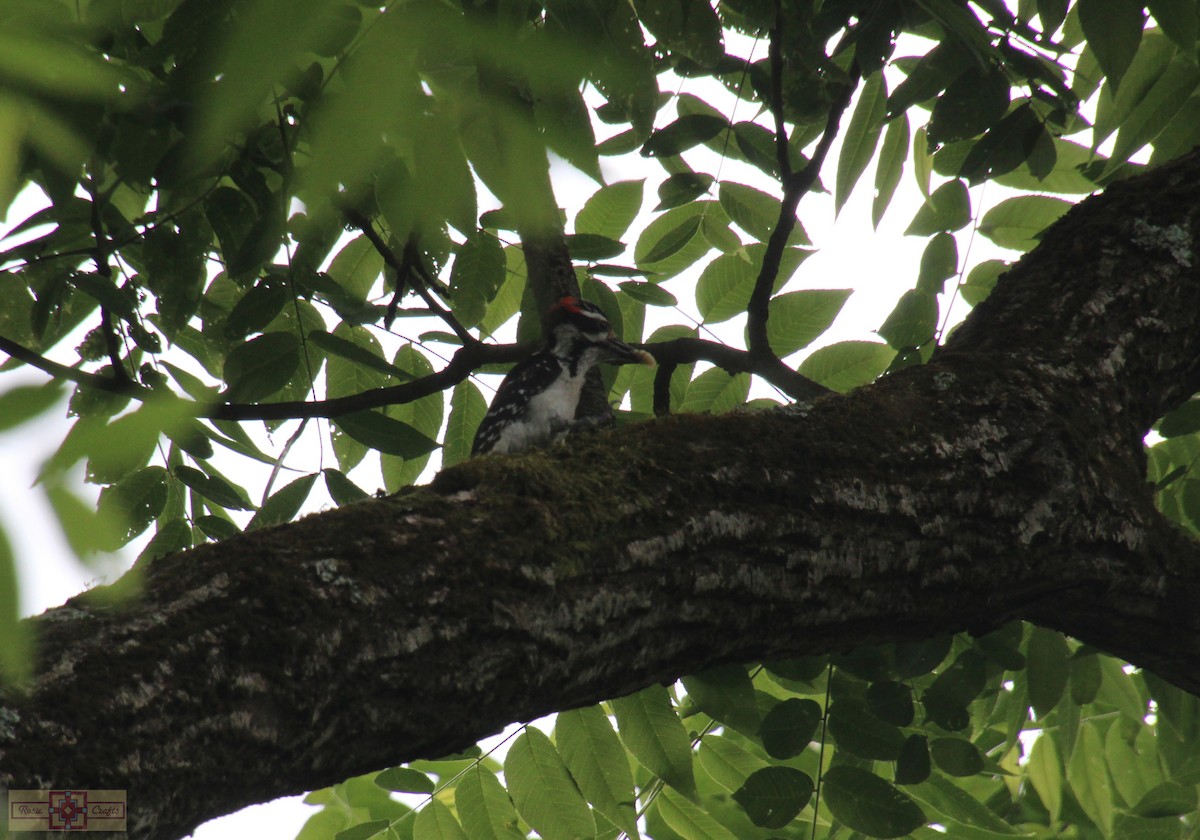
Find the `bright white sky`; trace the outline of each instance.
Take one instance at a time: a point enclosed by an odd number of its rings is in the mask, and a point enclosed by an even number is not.
[[[855,290],[832,329],[810,349],[846,339],[878,340],[873,331],[881,325],[902,293],[914,286],[925,239],[902,235],[923,200],[909,166],[889,212],[876,232],[870,226],[874,165],[870,166],[838,218],[834,219],[832,195],[810,194],[801,202],[799,215],[819,252],[803,263],[786,289],[851,287]],[[7,480],[0,484],[0,521],[15,546],[21,578],[22,611],[30,616],[57,605],[96,582],[117,577],[136,555],[136,548],[82,566],[70,551],[35,479],[41,463],[56,449],[70,425],[63,411],[52,411],[35,422],[0,436],[0,467]],[[292,797],[207,823],[193,835],[202,840],[221,838],[293,838],[313,810]],[[602,159],[608,182],[647,177],[645,209],[655,206],[657,185],[666,177],[655,163],[634,159]],[[695,170],[751,184],[777,195],[779,190],[746,166],[719,162],[714,154],[698,151],[684,154]],[[679,298],[683,314],[669,309],[649,312],[647,330],[666,323],[692,323],[696,311],[689,290],[703,263],[686,276],[669,281],[668,287]],[[956,235],[963,278],[979,261],[1013,256],[966,228]],[[563,164],[556,167],[558,196],[571,218],[597,185]],[[975,219],[1011,193],[994,185],[972,188],[971,195]],[[39,206],[40,195],[28,191],[10,208],[0,232],[24,219]],[[239,458],[228,472],[252,491],[261,490],[264,473],[246,474],[247,464]],[[715,337],[741,346],[744,320],[738,319],[716,326]],[[288,463],[308,471],[316,463],[317,443],[295,449]],[[0,378],[0,391],[21,383],[45,382],[39,371],[26,370]],[[267,452],[279,452],[291,431],[290,427],[272,438],[258,435]],[[359,471],[353,477],[369,492],[379,485],[378,473]],[[832,186],[840,140],[827,161],[824,180]],[[950,323],[958,323],[967,309],[958,300],[950,309]],[[749,105],[740,102],[735,120],[753,118]],[[950,283],[942,301],[943,317],[954,296]],[[769,387],[759,384],[753,394],[776,397]],[[673,112],[666,108],[658,124],[667,125]],[[80,484],[81,491],[94,497],[96,488]],[[414,334],[423,331],[406,322],[401,326]],[[636,235],[625,237],[631,252]],[[78,342],[67,340],[60,347],[71,348]],[[325,464],[333,463],[326,445]],[[709,99],[717,106],[721,91]],[[276,488],[290,480],[282,475]],[[804,353],[788,360],[797,364]],[[135,808],[136,791],[129,792]],[[736,50],[746,56],[750,48]]]

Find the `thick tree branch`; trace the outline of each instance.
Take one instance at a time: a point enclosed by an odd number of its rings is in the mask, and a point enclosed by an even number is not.
[[[1200,549],[1157,512],[1146,480],[1141,441],[1150,421],[1200,387],[1199,153],[1084,202],[1046,233],[1039,251],[1019,263],[933,359],[851,393],[777,411],[674,417],[518,457],[488,456],[443,472],[429,488],[353,505],[152,562],[142,569],[143,591],[125,603],[88,593],[30,622],[40,641],[33,684],[0,696],[0,783],[20,787],[111,787],[136,791],[130,837],[176,837],[216,814],[402,761],[453,751],[506,724],[623,693],[722,663],[785,657],[961,630],[984,632],[1015,618],[1033,619],[1110,650],[1195,693],[1200,683]],[[100,730],[122,732],[119,740],[96,738]]]

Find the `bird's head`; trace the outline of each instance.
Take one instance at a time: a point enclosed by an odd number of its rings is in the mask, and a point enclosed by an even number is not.
[[[654,367],[656,363],[652,355],[645,351],[633,347],[618,339],[602,310],[594,304],[573,296],[568,296],[560,299],[551,309],[548,321],[548,342],[553,352],[562,357],[572,357],[584,350],[593,351],[595,361],[615,364],[638,363]]]

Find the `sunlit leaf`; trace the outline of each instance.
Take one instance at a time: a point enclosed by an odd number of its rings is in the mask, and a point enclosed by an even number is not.
[[[728,121],[721,117],[698,114],[682,116],[665,127],[654,132],[642,147],[641,154],[646,157],[667,157],[676,155],[713,137],[729,126]]]
[[[885,344],[861,341],[844,341],[818,349],[803,361],[798,370],[801,374],[833,390],[844,393],[858,386],[870,383],[885,371],[897,352]]]
[[[586,202],[575,219],[575,232],[596,234],[616,240],[623,237],[640,210],[643,200],[644,180],[630,180],[612,183],[599,189]]]
[[[886,107],[887,91],[881,72],[876,72],[869,77],[860,89],[858,101],[846,130],[839,156],[835,186],[835,213],[840,212],[865,169],[875,155]]]
[[[588,801],[602,814],[633,838],[637,836],[633,783],[628,757],[606,715],[598,705],[558,713],[555,723],[555,738],[557,747],[573,778]]]
[[[572,840],[594,837],[596,829],[590,810],[571,777],[561,757],[548,737],[535,727],[528,727],[510,746],[504,760],[505,778],[514,803],[521,816],[546,840]]]
[[[1045,229],[1069,210],[1073,206],[1071,202],[1047,196],[1018,196],[1001,202],[986,213],[978,226],[978,231],[999,246],[1027,252],[1037,245],[1041,234]]]
[[[246,526],[247,531],[291,521],[296,515],[307,498],[318,473],[313,473],[297,479],[274,493],[264,502]]]
[[[671,704],[669,694],[664,687],[655,685],[628,696],[611,700],[622,742],[641,765],[687,796],[695,796],[695,787],[692,764],[693,757],[687,732]]]

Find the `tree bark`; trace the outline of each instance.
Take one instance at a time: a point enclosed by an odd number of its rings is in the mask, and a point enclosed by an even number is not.
[[[172,838],[213,816],[407,760],[453,752],[509,723],[623,694],[723,663],[802,655],[963,630],[982,633],[1019,617],[1060,629],[1152,670],[1188,691],[1200,692],[1200,554],[1194,541],[1157,513],[1145,475],[1142,439],[1152,422],[1200,388],[1200,276],[1196,264],[1200,155],[1193,155],[1088,199],[1064,217],[924,366],[905,369],[855,392],[768,412],[672,417],[519,457],[485,457],[441,473],[430,486],[349,506],[148,563],[138,597],[115,601],[93,591],[31,620],[40,643],[36,679],[26,690],[0,695],[0,782],[16,788],[126,788],[130,795],[130,838]]]

